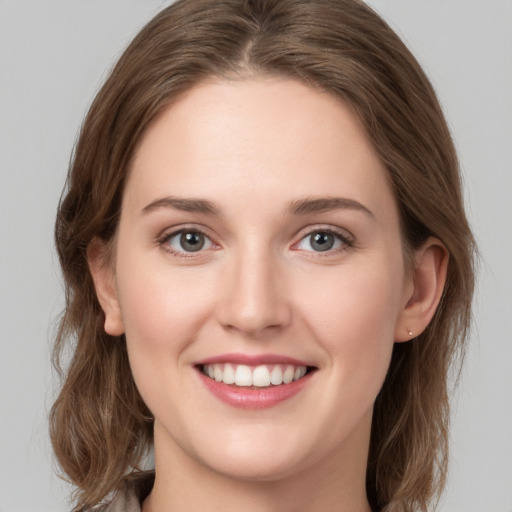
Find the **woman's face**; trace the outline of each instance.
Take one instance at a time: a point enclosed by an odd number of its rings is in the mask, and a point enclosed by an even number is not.
[[[125,190],[118,233],[113,292],[106,325],[112,335],[125,331],[132,371],[140,393],[155,417],[155,454],[158,461],[185,460],[214,472],[243,479],[274,480],[317,467],[334,468],[344,461],[354,469],[366,463],[373,404],[387,372],[394,340],[406,329],[401,314],[411,294],[411,284],[405,274],[397,209],[385,171],[352,109],[335,98],[292,80],[266,78],[240,81],[207,81],[191,89],[149,127],[139,147]]]

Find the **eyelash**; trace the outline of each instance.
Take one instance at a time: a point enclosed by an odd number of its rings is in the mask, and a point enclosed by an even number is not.
[[[306,233],[303,229],[303,234],[298,241],[292,245],[292,250],[300,250],[295,248],[304,241],[316,234],[331,235],[340,243],[340,246],[334,249],[328,249],[324,251],[305,250],[304,252],[313,253],[318,257],[325,257],[333,255],[353,247],[354,243],[352,236],[331,227],[327,228],[320,226],[307,227]],[[195,234],[203,236],[207,240],[210,245],[208,248],[218,248],[219,246],[205,233],[204,229],[190,226],[182,228],[175,231],[165,233],[157,239],[158,244],[166,251],[175,257],[182,258],[187,258],[196,257],[204,252],[203,247],[196,251],[175,250],[169,245],[169,241],[174,238],[186,234]]]
[[[220,247],[213,242],[210,236],[208,236],[205,232],[203,228],[189,227],[184,227],[174,231],[165,233],[157,240],[158,244],[167,252],[171,254],[172,256],[180,258],[191,258],[199,256],[204,251],[202,246],[198,251],[192,251],[188,252],[183,250],[175,250],[170,246],[169,241],[174,238],[184,234],[195,234],[203,236],[213,247]]]
[[[355,245],[353,237],[345,231],[337,230],[332,227],[314,226],[309,226],[306,231],[302,231],[304,234],[300,237],[299,241],[293,244],[292,248],[296,247],[304,241],[316,234],[329,235],[333,236],[340,244],[339,247],[322,251],[306,250],[307,253],[313,253],[317,257],[326,257],[338,254],[351,248]]]

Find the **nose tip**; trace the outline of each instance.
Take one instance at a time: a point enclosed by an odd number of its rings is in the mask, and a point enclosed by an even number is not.
[[[218,319],[225,328],[239,331],[252,337],[258,337],[270,331],[274,331],[282,328],[289,324],[291,317],[291,312],[286,296],[283,280],[278,271],[277,266],[266,258],[252,259],[246,259],[234,268],[227,270],[224,274],[223,284],[224,292],[218,308]]]

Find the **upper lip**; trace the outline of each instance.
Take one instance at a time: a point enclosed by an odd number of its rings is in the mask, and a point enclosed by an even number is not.
[[[313,366],[307,362],[294,358],[282,355],[274,354],[269,354],[251,355],[239,353],[228,353],[206,358],[196,362],[195,365],[205,365],[227,363],[251,366],[274,364],[285,364],[297,366]]]

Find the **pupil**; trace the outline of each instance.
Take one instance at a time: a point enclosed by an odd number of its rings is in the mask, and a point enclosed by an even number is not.
[[[205,242],[203,234],[192,232],[188,232],[182,234],[180,238],[180,243],[184,250],[190,252],[194,252],[199,251],[203,247]]]
[[[322,232],[311,235],[311,244],[312,248],[318,251],[325,251],[329,250],[333,247],[334,243],[334,236],[329,233],[320,233]]]

